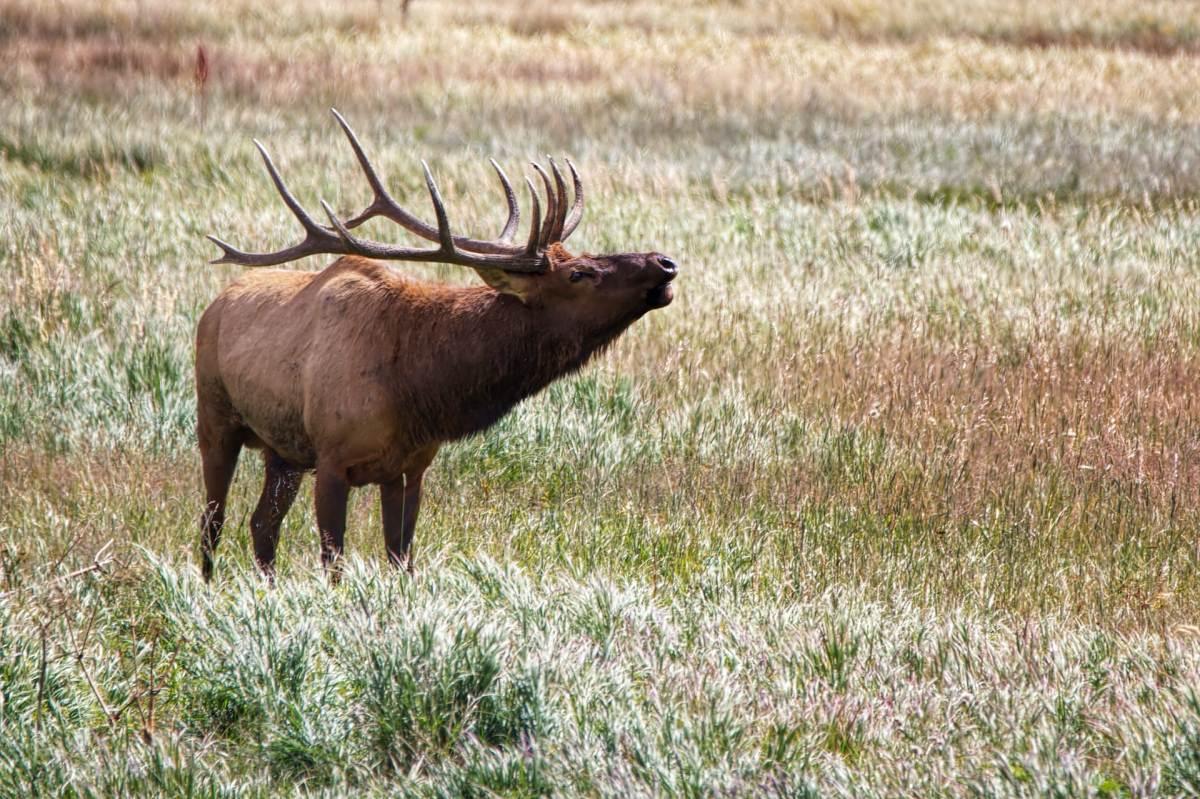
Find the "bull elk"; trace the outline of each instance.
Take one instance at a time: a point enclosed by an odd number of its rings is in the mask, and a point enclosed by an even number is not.
[[[281,522],[295,499],[304,472],[315,471],[315,500],[323,566],[334,567],[343,549],[349,489],[379,484],[386,551],[390,562],[412,569],[411,547],[424,473],[442,444],[485,430],[525,398],[584,365],[643,315],[672,302],[676,263],[659,252],[572,256],[563,246],[583,217],[584,192],[578,171],[567,161],[574,189],[571,202],[563,173],[551,158],[549,172],[533,163],[547,197],[544,217],[534,183],[526,178],[532,210],[527,240],[515,242],[520,216],[516,193],[502,169],[492,160],[507,202],[507,220],[496,240],[481,240],[453,235],[440,191],[423,161],[437,226],[427,224],[393,201],[346,120],[333,110],[375,197],[360,214],[344,221],[322,200],[330,225],[316,223],[287,188],[265,148],[255,140],[277,192],[306,232],[301,242],[274,252],[248,253],[210,235],[224,253],[215,262],[265,268],[319,253],[342,256],[319,272],[268,270],[246,273],[226,287],[200,317],[196,339],[197,430],[206,492],[201,541],[204,578],[211,580],[214,554],[224,523],[227,493],[243,446],[263,451],[266,479],[250,524],[255,557],[262,572],[271,577]],[[485,285],[458,287],[407,278],[379,261],[439,262],[473,268]],[[386,219],[437,246],[411,249],[356,236],[351,230],[374,218]]]

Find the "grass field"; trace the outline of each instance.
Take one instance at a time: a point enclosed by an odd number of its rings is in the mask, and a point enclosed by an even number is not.
[[[922,0],[415,1],[406,21],[395,2],[182,3],[139,0],[0,0],[0,795],[370,795],[1179,796],[1200,793],[1200,112],[1200,6],[1185,2]],[[639,322],[602,360],[523,405],[487,434],[445,448],[427,478],[414,579],[384,569],[376,494],[362,490],[352,499],[347,580],[331,589],[320,573],[309,483],[283,528],[278,588],[254,575],[247,532],[262,465],[244,456],[213,588],[201,584],[196,560],[202,494],[194,430],[191,340],[199,312],[239,270],[212,266],[207,232],[246,244],[283,244],[296,234],[249,141],[262,138],[301,198],[349,211],[368,197],[328,107],[348,115],[401,199],[423,208],[419,159],[427,158],[461,227],[490,235],[504,217],[486,158],[510,170],[546,152],[570,154],[588,181],[589,207],[573,246],[592,251],[659,249],[682,263],[676,304]],[[461,268],[403,266],[431,279],[470,282]],[[203,92],[193,79],[199,45],[211,64]]]

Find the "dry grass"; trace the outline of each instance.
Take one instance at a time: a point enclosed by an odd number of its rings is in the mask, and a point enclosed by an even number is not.
[[[920,110],[963,116],[1024,113],[1135,114],[1182,123],[1196,123],[1198,113],[1190,99],[1200,87],[1190,53],[1160,55],[1103,47],[1088,47],[1072,52],[1011,42],[941,36],[916,40],[861,40],[776,30],[770,35],[721,38],[683,26],[645,31],[568,26],[542,32],[535,44],[523,33],[482,35],[477,27],[442,27],[433,22],[405,29],[371,29],[350,38],[320,34],[317,21],[313,29],[266,41],[249,31],[208,40],[215,59],[212,78],[219,90],[256,102],[295,102],[303,89],[334,93],[344,104],[356,100],[386,104],[435,84],[474,93],[504,87],[515,94],[560,83],[576,93],[598,84],[608,94],[654,91],[659,100],[687,107],[720,109],[732,105],[749,114],[801,112],[814,102],[836,104],[860,112],[904,113]],[[7,72],[20,70],[21,84],[48,81],[112,94],[164,83],[181,88],[190,71],[197,34],[189,30],[166,36],[155,26],[102,29],[42,28],[17,23],[2,43]],[[478,59],[444,59],[436,55],[468,47],[476,52]],[[552,12],[570,19],[570,10]]]

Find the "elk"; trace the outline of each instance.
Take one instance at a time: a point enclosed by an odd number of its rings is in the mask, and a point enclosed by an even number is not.
[[[263,451],[265,481],[250,523],[256,563],[272,579],[279,529],[306,472],[315,472],[315,501],[323,567],[336,581],[344,538],[349,489],[379,485],[387,560],[412,572],[412,542],[425,471],[443,444],[487,429],[524,399],[587,363],[645,313],[671,304],[677,264],[658,252],[597,255],[569,253],[563,245],[583,218],[584,192],[578,170],[567,160],[574,191],[571,203],[564,175],[552,158],[549,173],[534,162],[547,199],[544,217],[535,183],[526,178],[532,212],[527,239],[514,242],[521,217],[516,195],[504,171],[493,161],[507,204],[507,219],[497,239],[481,240],[453,235],[442,198],[427,164],[421,162],[437,225],[428,224],[395,203],[346,120],[333,110],[374,196],[362,212],[344,221],[322,200],[330,225],[318,224],[289,191],[264,146],[255,140],[277,192],[306,232],[300,242],[275,252],[246,252],[210,235],[223,254],[213,262],[264,268],[319,254],[341,256],[320,271],[263,270],[244,273],[227,286],[200,316],[195,343],[198,439],[206,494],[201,533],[202,575],[211,581],[214,554],[224,523],[228,490],[243,446]],[[436,262],[471,267],[484,284],[465,287],[419,281],[401,274],[382,261]],[[350,231],[375,217],[384,219],[437,246],[413,249],[363,238]]]

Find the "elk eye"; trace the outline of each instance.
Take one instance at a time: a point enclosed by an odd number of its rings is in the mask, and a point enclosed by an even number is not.
[[[594,273],[579,270],[575,270],[570,274],[569,279],[573,284],[585,278],[590,278],[594,276]]]

